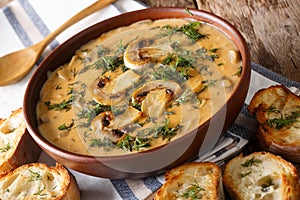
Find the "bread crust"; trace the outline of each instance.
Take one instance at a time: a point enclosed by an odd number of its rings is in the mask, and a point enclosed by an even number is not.
[[[259,126],[257,133],[257,139],[261,147],[264,151],[268,151],[277,154],[290,161],[295,162],[300,162],[300,97],[291,92],[285,86],[281,85],[276,85],[268,88],[259,90],[253,97],[248,107],[249,113],[256,116]]]
[[[298,172],[295,166],[281,157],[268,152],[256,152],[244,157],[241,155],[234,158],[226,164],[223,177],[224,185],[227,190],[229,195],[234,199],[240,200],[245,199],[254,199],[277,200],[297,200],[300,196],[300,189]]]
[[[19,167],[14,170],[0,176],[0,199],[44,199],[67,200],[80,200],[80,191],[76,180],[72,174],[64,167],[58,163],[54,166],[48,166],[43,163],[30,163]]]
[[[187,191],[193,187],[196,191],[196,187],[200,190],[197,197],[201,196],[201,199],[213,200],[218,199],[224,199],[224,195],[223,190],[221,169],[216,164],[209,162],[193,162],[191,163],[187,163],[172,169],[165,174],[165,179],[166,181],[160,189],[156,192],[155,196],[155,200],[180,199],[194,199],[196,198],[191,198],[187,195]]]
[[[0,119],[0,137],[3,143],[1,148],[0,167],[0,174],[5,173],[14,169],[24,164],[35,162],[37,161],[39,157],[41,152],[41,148],[37,145],[30,135],[26,128],[25,122],[23,118],[22,108],[19,108],[11,113],[11,115],[6,119]]]

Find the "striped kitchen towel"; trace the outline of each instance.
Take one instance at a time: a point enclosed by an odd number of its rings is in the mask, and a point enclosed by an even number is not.
[[[96,1],[94,0],[53,0],[49,1],[35,0],[15,0],[0,10],[0,56],[1,56],[36,43],[80,10]],[[252,63],[252,73],[249,91],[244,105],[236,121],[229,130],[212,151],[202,156],[199,160],[206,160],[218,162],[235,154],[252,138],[255,130],[256,122],[247,112],[247,105],[256,91],[274,84],[283,84],[288,87],[293,86],[300,88],[300,83],[289,80],[259,65]],[[75,176],[81,191],[81,199],[86,200],[103,199],[107,200],[114,199],[144,199],[154,192],[164,183],[163,176],[154,176],[141,179],[111,180],[85,175],[70,169]],[[45,51],[37,64],[52,50],[61,43],[78,32],[98,22],[113,16],[126,12],[145,8],[146,6],[139,2],[134,0],[118,0],[117,2],[89,16],[68,29],[57,37],[49,46]],[[0,118],[5,118],[14,110],[22,106],[23,96],[29,79],[32,74],[32,72],[21,81],[12,85],[0,87]],[[54,164],[55,161],[43,152],[39,161],[49,164]],[[233,148],[225,150],[223,148],[231,144],[235,144]]]

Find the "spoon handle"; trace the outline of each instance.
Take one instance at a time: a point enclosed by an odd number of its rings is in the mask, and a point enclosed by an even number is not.
[[[54,31],[47,36],[42,40],[40,42],[33,46],[34,48],[37,52],[40,55],[45,47],[57,36],[66,29],[76,23],[82,19],[99,10],[103,8],[116,1],[117,0],[97,0],[96,2],[84,9],[75,15],[59,27]]]

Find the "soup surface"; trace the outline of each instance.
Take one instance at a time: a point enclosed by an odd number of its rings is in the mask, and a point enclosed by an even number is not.
[[[225,35],[217,29],[205,23],[180,19],[163,19],[154,21],[148,20],[138,22],[126,27],[122,27],[108,32],[78,49],[70,61],[53,72],[49,72],[49,76],[40,93],[40,99],[37,105],[37,114],[40,132],[48,141],[61,148],[71,152],[88,155],[120,155],[147,150],[167,143],[193,130],[208,119],[225,104],[235,88],[242,70],[242,65],[239,51],[232,41]]]

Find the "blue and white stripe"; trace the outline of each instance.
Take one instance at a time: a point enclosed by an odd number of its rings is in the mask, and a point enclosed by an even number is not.
[[[11,26],[22,43],[25,47],[27,47],[33,45],[33,43],[29,37],[27,32],[24,29],[24,28],[19,21],[14,13],[11,9],[10,7],[4,7],[3,10],[2,10],[6,17],[6,18],[9,22]]]
[[[27,0],[18,0],[20,4],[21,4],[23,8],[34,24],[42,36],[45,37],[51,32],[40,17],[39,16],[31,5]],[[54,40],[51,44],[50,42],[50,46],[52,50],[59,45],[59,42],[56,40]]]

